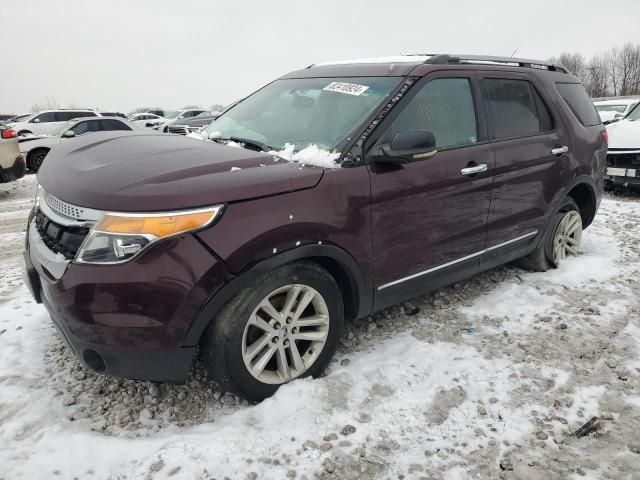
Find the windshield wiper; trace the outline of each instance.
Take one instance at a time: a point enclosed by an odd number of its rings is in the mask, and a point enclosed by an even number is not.
[[[249,149],[264,152],[268,152],[274,149],[273,148],[261,142],[254,140],[239,137],[232,136],[225,138],[220,137],[210,139],[218,143],[228,142],[231,141],[242,144],[245,147]]]

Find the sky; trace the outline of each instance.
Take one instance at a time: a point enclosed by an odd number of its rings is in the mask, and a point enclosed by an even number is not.
[[[629,41],[639,42],[640,0],[618,0],[608,3],[597,0],[421,0],[233,0],[0,0],[0,42],[1,48],[0,113],[27,113],[35,103],[44,104],[50,98],[61,107],[74,106],[128,112],[137,107],[158,106],[169,109],[192,105],[227,104],[246,95],[283,74],[321,61],[412,53],[465,53],[510,56],[545,59],[567,50],[588,56]]]

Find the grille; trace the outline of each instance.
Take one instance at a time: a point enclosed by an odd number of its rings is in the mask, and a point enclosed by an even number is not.
[[[64,216],[71,218],[79,219],[83,219],[84,209],[72,205],[60,200],[53,196],[48,193],[45,193],[45,200],[48,205],[56,212]]]
[[[50,219],[39,209],[35,215],[36,229],[45,244],[52,252],[61,254],[67,259],[72,261],[89,231],[89,227],[69,227],[58,224]]]
[[[174,126],[176,127],[169,126],[168,128],[168,132],[171,133],[185,135],[190,132],[189,131],[188,127],[184,126]]]

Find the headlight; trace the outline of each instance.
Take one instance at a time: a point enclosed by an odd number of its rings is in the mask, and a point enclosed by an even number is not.
[[[35,192],[34,204],[34,208],[37,208],[39,205],[40,199],[44,191],[43,187],[38,183],[37,184]]]
[[[91,229],[77,253],[75,261],[79,263],[106,264],[122,263],[131,259],[155,242],[166,238],[201,229],[210,225],[216,220],[223,209],[222,204],[210,208],[178,212],[134,214],[122,213],[105,213]]]

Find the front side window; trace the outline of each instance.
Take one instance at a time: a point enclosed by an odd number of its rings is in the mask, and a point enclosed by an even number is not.
[[[52,122],[56,121],[55,113],[53,112],[44,112],[34,117],[31,121],[33,123]],[[38,122],[35,121],[37,120]]]
[[[490,129],[490,137],[494,140],[523,137],[537,135],[543,132],[551,130],[551,118],[548,110],[529,82],[525,80],[487,78],[482,80],[482,88]]]
[[[390,141],[396,133],[414,131],[429,131],[433,133],[438,150],[473,145],[478,141],[476,115],[470,82],[468,78],[443,78],[433,80],[426,84],[409,102],[399,115],[391,124],[390,131],[385,134],[385,141]]]
[[[92,132],[98,131],[98,121],[83,121],[77,123],[71,128],[76,135],[79,136],[87,133]]]
[[[332,150],[340,145],[372,114],[375,109],[388,99],[402,79],[398,77],[344,77],[336,78],[278,79],[245,99],[221,115],[205,129],[210,138],[241,138],[261,143],[268,149],[281,150],[289,143],[296,152],[312,145],[325,150]]]

